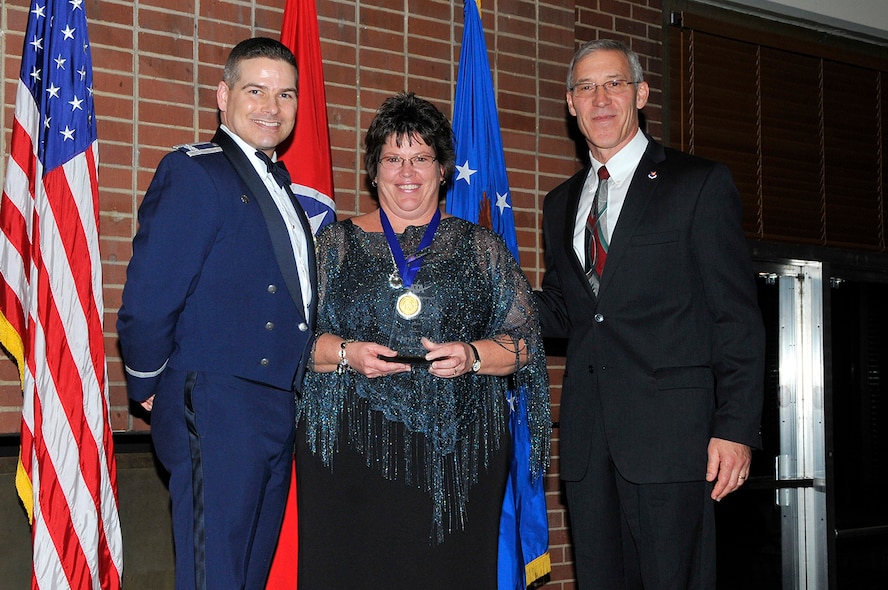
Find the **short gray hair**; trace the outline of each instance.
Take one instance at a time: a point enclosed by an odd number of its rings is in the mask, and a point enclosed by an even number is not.
[[[638,55],[626,45],[619,41],[608,39],[600,39],[587,42],[578,49],[571,60],[568,70],[567,79],[567,89],[572,91],[574,84],[573,75],[576,64],[585,57],[599,50],[616,51],[623,53],[627,59],[630,67],[631,82],[636,83],[643,81],[643,72]]]

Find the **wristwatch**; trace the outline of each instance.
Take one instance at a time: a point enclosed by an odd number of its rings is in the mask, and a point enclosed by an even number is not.
[[[471,343],[467,343],[471,349],[473,353],[475,359],[471,366],[471,373],[478,373],[481,367],[481,360],[477,348]]]

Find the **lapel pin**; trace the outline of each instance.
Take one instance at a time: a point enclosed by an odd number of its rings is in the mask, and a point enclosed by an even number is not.
[[[248,195],[247,197],[245,194],[240,197],[243,203],[248,204],[250,200]]]
[[[648,178],[652,180],[653,180],[657,178],[657,172],[658,171],[654,170],[650,172],[649,171]]]

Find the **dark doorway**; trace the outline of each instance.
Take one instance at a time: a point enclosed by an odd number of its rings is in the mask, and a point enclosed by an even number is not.
[[[752,477],[744,488],[717,506],[718,532],[719,590],[761,589],[794,590],[793,574],[782,571],[796,559],[785,544],[787,520],[778,503],[782,495],[813,487],[826,491],[826,526],[810,529],[825,536],[823,554],[812,557],[828,564],[829,589],[883,589],[888,575],[888,502],[884,499],[888,485],[888,283],[864,279],[831,279],[824,295],[823,317],[816,321],[823,326],[825,383],[823,401],[826,478],[790,480],[775,478],[775,464],[781,452],[781,414],[780,365],[780,333],[787,328],[785,301],[782,305],[776,281],[793,279],[764,274],[759,280],[759,300],[767,335],[767,357],[762,430],[764,447],[753,454]],[[826,587],[826,578],[814,586]]]
[[[861,590],[885,588],[888,577],[888,503],[885,498],[888,487],[888,284],[845,280],[835,282],[831,292],[832,336],[832,394],[833,482],[831,499],[835,517],[835,575],[838,589],[850,588]]]
[[[758,281],[759,302],[766,331],[766,366],[762,429],[763,449],[754,450],[750,478],[744,487],[716,505],[718,544],[718,590],[777,590],[781,588],[781,514],[775,503],[775,458],[779,453],[779,419],[778,414],[779,368],[778,340],[779,330],[779,310],[778,291],[773,280],[760,277]]]

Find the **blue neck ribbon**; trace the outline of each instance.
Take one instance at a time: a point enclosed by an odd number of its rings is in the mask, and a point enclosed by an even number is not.
[[[379,211],[381,224],[394,261],[405,288],[409,288],[413,283],[423,262],[423,251],[431,245],[441,218],[441,209],[436,210],[418,246],[416,254],[406,257],[398,241],[395,233],[383,209],[380,207]]]

